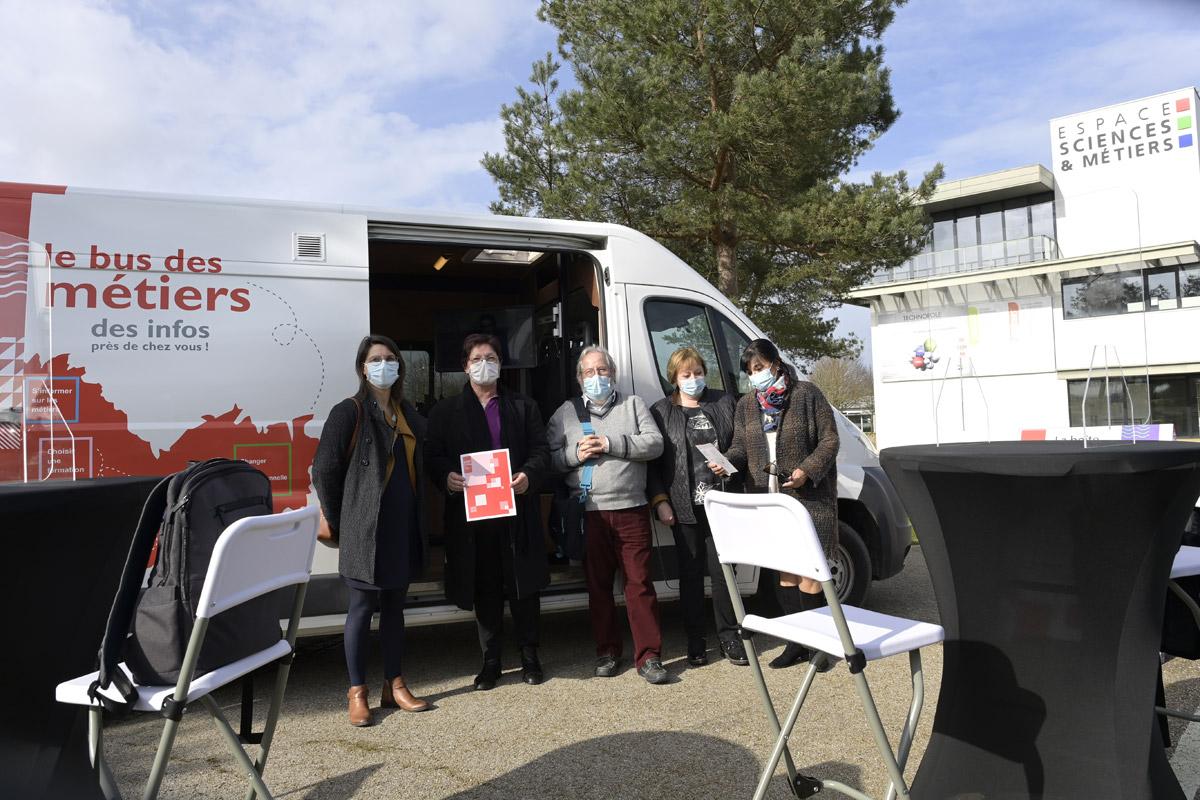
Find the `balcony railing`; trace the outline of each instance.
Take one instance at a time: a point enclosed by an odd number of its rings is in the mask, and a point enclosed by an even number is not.
[[[896,267],[881,269],[868,281],[870,285],[925,279],[958,273],[988,270],[1061,258],[1057,243],[1053,238],[1043,235],[1031,237],[951,249],[922,253]]]

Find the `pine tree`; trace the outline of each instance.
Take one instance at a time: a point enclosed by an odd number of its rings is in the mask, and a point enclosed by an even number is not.
[[[529,90],[519,88],[516,103],[502,107],[507,152],[486,155],[483,162],[500,189],[494,212],[613,221],[639,229],[671,248],[733,299],[786,350],[805,359],[856,352],[856,341],[834,339],[835,320],[821,320],[820,314],[881,267],[905,261],[928,234],[928,220],[920,205],[941,175],[940,165],[911,188],[904,173],[876,175],[866,184],[841,179],[897,117],[880,39],[901,0],[543,0],[538,17],[558,28],[559,57],[571,66],[577,87],[560,92],[555,75],[561,64],[551,55],[535,64]]]

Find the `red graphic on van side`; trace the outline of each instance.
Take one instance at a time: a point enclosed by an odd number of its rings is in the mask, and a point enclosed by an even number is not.
[[[24,364],[24,388],[29,402],[24,420],[25,450],[0,447],[0,482],[23,480],[22,452],[30,481],[79,478],[165,475],[185,468],[189,461],[218,457],[245,459],[270,477],[276,510],[305,507],[310,486],[309,471],[318,441],[304,433],[304,427],[314,416],[310,414],[294,418],[289,425],[280,421],[261,430],[236,405],[227,411],[205,416],[200,424],[185,430],[173,445],[156,456],[147,442],[130,431],[128,415],[104,397],[102,385],[87,381],[85,368],[70,366],[67,354],[55,357],[49,368],[35,357]],[[38,378],[52,374],[54,379]]]

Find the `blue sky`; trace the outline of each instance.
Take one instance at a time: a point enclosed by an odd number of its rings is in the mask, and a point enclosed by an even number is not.
[[[202,3],[149,0],[0,0],[7,46],[0,50],[0,92],[8,112],[0,137],[0,179],[83,186],[482,212],[496,193],[478,158],[504,146],[497,112],[526,78],[532,61],[554,47],[554,31],[536,20],[536,0],[458,0],[453,3],[383,0],[320,4],[265,0],[212,0]],[[874,171],[907,170],[914,179],[940,160],[951,179],[1049,159],[1048,119],[1200,82],[1192,47],[1200,19],[1198,0],[910,0],[884,37],[900,119],[847,177],[860,180]],[[845,311],[844,327],[866,337],[865,313]]]

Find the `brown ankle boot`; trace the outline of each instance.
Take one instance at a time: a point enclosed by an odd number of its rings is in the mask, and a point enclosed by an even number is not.
[[[397,676],[384,685],[381,706],[392,708],[398,707],[408,712],[419,712],[427,710],[431,707],[427,701],[415,697],[407,687],[402,676]]]
[[[366,685],[351,686],[347,695],[349,703],[349,716],[350,724],[356,727],[372,726],[373,720],[367,699],[368,693]]]

